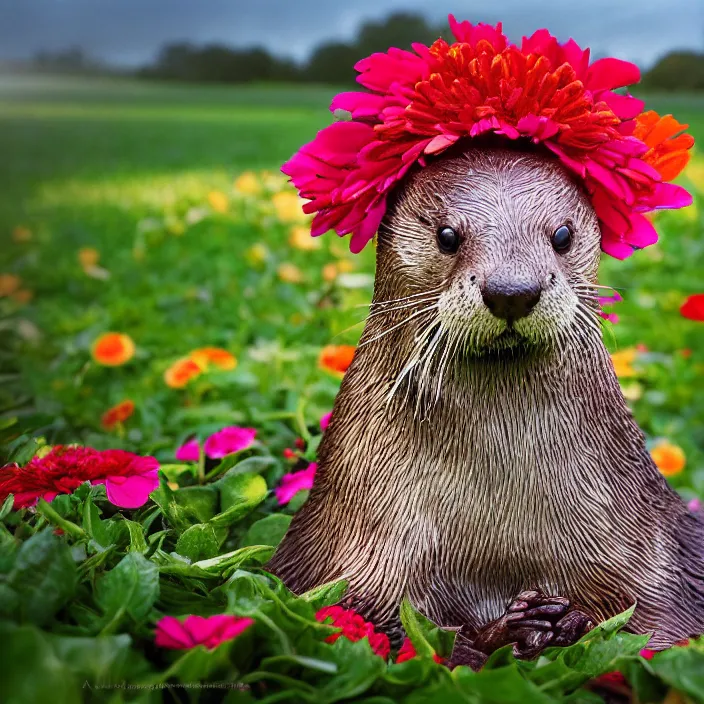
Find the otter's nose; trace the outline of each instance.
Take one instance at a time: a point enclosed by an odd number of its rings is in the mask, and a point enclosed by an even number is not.
[[[495,317],[511,322],[527,316],[539,301],[541,294],[541,288],[527,286],[493,286],[489,282],[482,292],[484,303]]]

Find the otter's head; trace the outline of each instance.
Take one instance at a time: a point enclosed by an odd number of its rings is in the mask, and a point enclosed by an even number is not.
[[[582,336],[579,330],[598,329],[595,301],[595,285],[600,252],[600,232],[597,218],[586,194],[555,158],[545,154],[486,148],[478,148],[442,158],[410,175],[397,190],[379,232],[375,311],[383,315],[386,310],[400,326],[406,320],[425,346],[436,338],[440,351],[447,347],[476,356],[554,349]]]

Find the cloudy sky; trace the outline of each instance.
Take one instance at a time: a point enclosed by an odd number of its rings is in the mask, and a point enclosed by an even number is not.
[[[704,49],[704,0],[447,0],[443,3],[436,0],[0,0],[0,58],[24,58],[41,49],[56,50],[78,45],[92,55],[120,65],[133,66],[148,62],[164,42],[187,39],[196,43],[218,42],[242,46],[263,45],[275,53],[303,59],[317,43],[330,38],[351,39],[362,20],[381,17],[395,10],[419,11],[438,23],[450,11],[460,19],[495,22],[501,19],[508,34],[515,39],[544,25],[564,40],[570,36],[599,54],[609,53],[647,65],[672,48]]]

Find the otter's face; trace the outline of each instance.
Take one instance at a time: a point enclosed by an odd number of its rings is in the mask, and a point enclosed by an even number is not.
[[[597,326],[594,288],[600,253],[600,232],[596,216],[587,198],[554,157],[504,150],[477,150],[439,160],[412,175],[401,188],[379,232],[376,302],[383,309],[385,300],[406,300],[420,311],[426,303],[429,330],[445,331],[447,343],[459,344],[473,355],[516,347],[554,347],[581,328]],[[419,313],[419,323],[426,314]]]

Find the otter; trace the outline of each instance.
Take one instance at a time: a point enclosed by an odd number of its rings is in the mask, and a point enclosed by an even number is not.
[[[479,666],[496,647],[512,642],[517,657],[532,657],[547,645],[571,644],[595,624],[637,604],[627,630],[652,636],[648,647],[659,650],[704,631],[704,519],[692,513],[655,467],[622,393],[602,337],[597,299],[601,233],[598,220],[584,188],[548,153],[498,144],[458,149],[407,175],[396,190],[378,232],[377,265],[372,307],[353,361],[345,375],[321,444],[314,486],[267,567],[297,593],[338,578],[349,581],[346,603],[400,642],[399,604],[404,596],[437,625],[459,630],[454,661]]]

